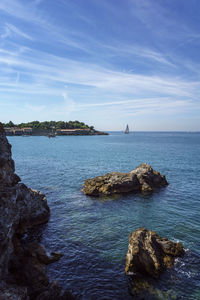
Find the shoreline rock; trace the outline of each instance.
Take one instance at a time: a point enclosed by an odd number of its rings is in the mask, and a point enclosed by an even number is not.
[[[128,275],[133,273],[137,273],[149,275],[156,278],[166,269],[172,266],[175,258],[184,254],[184,250],[182,244],[179,242],[172,242],[166,238],[162,238],[152,231],[143,227],[136,230],[130,234],[129,239],[128,251],[126,257],[126,264],[125,273]]]
[[[30,243],[26,245],[23,245],[21,238],[27,229],[40,224],[48,222],[50,214],[50,210],[47,203],[45,195],[29,188],[24,184],[20,182],[22,180],[15,173],[15,165],[11,155],[11,146],[8,142],[2,125],[0,122],[0,217],[0,299],[7,300],[15,299],[19,300],[38,299],[55,299],[54,295],[56,295],[56,299],[75,299],[71,294],[62,290],[55,282],[50,285],[46,270],[45,264],[58,260],[62,256],[58,253],[54,253],[48,254],[42,245]]]
[[[94,196],[99,196],[104,195],[106,196],[119,193],[131,193],[129,192],[135,193],[139,192],[144,194],[151,193],[153,189],[166,186],[168,183],[164,175],[162,175],[157,171],[153,170],[151,166],[147,164],[143,163],[135,169],[130,172],[126,173],[114,172],[109,173],[103,176],[100,176],[86,180],[85,180],[84,184],[83,193],[87,195]]]

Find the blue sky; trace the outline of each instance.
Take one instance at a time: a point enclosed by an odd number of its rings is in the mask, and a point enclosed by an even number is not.
[[[54,0],[0,0],[0,121],[5,122],[11,120],[17,123],[35,120],[80,120],[101,130],[123,130],[128,122],[130,130],[200,130],[200,103],[199,99],[200,85],[200,0],[194,0]]]

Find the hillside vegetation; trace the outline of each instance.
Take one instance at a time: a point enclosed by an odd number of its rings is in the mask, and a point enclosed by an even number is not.
[[[43,121],[45,122],[34,121],[25,123],[15,124],[11,121],[7,123],[3,123],[4,127],[9,127],[9,128],[13,127],[22,128],[30,127],[33,129],[43,130],[58,129],[89,129],[93,130],[94,128],[93,126],[89,126],[86,124],[82,122],[76,120],[74,121],[67,121],[69,122],[61,121]]]

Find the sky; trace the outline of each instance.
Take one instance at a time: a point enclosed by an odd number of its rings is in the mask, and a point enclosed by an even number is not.
[[[79,120],[100,130],[124,130],[128,123],[130,130],[163,131],[200,131],[200,10],[200,0],[194,0],[53,0],[0,0],[0,121],[7,122],[11,120],[15,123],[26,122],[36,120],[42,121],[59,120]]]

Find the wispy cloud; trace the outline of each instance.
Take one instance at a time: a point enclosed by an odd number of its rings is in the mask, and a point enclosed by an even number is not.
[[[113,54],[120,56],[126,56],[128,55],[134,57],[140,57],[144,59],[145,58],[154,62],[156,62],[162,64],[167,65],[171,67],[176,67],[175,64],[170,61],[170,57],[167,55],[149,48],[143,46],[135,45],[121,44],[117,43],[116,45],[105,45],[104,47],[111,50]]]
[[[175,45],[172,49],[168,49],[170,53],[177,45],[181,46],[180,45],[188,42],[192,39],[199,36],[199,30],[195,30],[194,26],[191,26],[191,22],[187,22],[187,14],[185,17],[183,23],[182,14],[179,14],[179,10],[184,10],[184,6],[181,2],[176,5],[169,8],[171,6],[166,5],[162,2],[158,1],[134,0],[129,0],[131,4],[131,11],[132,15],[145,25],[147,29],[155,38],[154,42],[162,47],[162,44],[166,46],[166,41],[175,41],[176,46]],[[192,4],[191,2],[191,6],[188,6],[188,10],[195,9],[196,5]]]
[[[57,83],[66,84],[73,84],[104,90],[111,91],[114,93],[133,93],[136,95],[143,95],[149,92],[154,93],[154,95],[159,94],[188,97],[194,97],[200,85],[199,81],[185,81],[178,77],[168,77],[165,75],[156,76],[152,75],[143,75],[126,72],[115,71],[111,69],[101,67],[97,65],[81,62],[59,57],[45,53],[36,51],[34,55],[30,55],[31,59],[27,57],[14,56],[7,53],[2,53],[0,56],[0,64],[4,65],[4,68],[8,67],[13,68],[13,72],[20,68],[20,73],[23,74],[30,75],[33,82],[41,82],[48,87],[50,83],[54,85]],[[12,88],[12,82],[8,85]],[[30,56],[28,52],[26,56]],[[15,89],[15,85],[13,82],[13,86]]]
[[[32,1],[26,1],[25,4],[18,0],[1,0],[0,3],[0,10],[1,10],[5,13],[16,18],[23,20],[30,23],[33,22],[36,24],[43,24],[45,21],[45,17],[43,21],[42,17],[42,15],[37,9],[37,3],[36,3]]]
[[[102,102],[91,104],[81,104],[77,105],[77,109],[85,108],[88,109],[95,107],[98,107],[98,109],[103,109],[103,107],[110,107],[110,109],[116,113],[117,110],[121,115],[125,116],[149,114],[156,114],[159,112],[160,115],[168,113],[176,113],[178,108],[181,112],[196,107],[196,109],[200,109],[200,105],[197,107],[195,101],[188,103],[181,99],[175,100],[171,98],[165,97],[163,98],[141,98],[137,99],[137,98],[127,100],[126,99],[119,101],[106,102]]]
[[[33,40],[33,38],[29,35],[26,33],[21,31],[20,29],[13,25],[8,23],[6,23],[4,29],[5,32],[1,35],[1,38],[4,39],[8,37],[12,38],[13,36],[17,35],[21,37],[29,40]]]
[[[40,11],[38,9],[37,4],[41,2],[34,1],[29,3],[24,6],[19,0],[2,0],[2,3],[0,3],[0,9],[4,10],[5,12],[18,18],[24,21],[28,22],[37,26],[40,28],[41,34],[37,38],[42,40],[44,37],[49,36],[50,40],[61,44],[65,46],[65,47],[78,49],[90,55],[95,55],[97,48],[105,54],[102,55],[123,55],[133,55],[137,57],[145,58],[156,62],[162,64],[167,64],[173,67],[173,65],[166,56],[159,52],[151,48],[143,47],[136,45],[120,44],[118,40],[113,39],[111,44],[98,41],[95,36],[91,36],[80,30],[78,31],[74,29],[69,29],[66,27],[61,29],[50,19]],[[20,34],[26,38],[33,39],[28,34],[24,33],[11,25],[6,27],[6,31],[4,34],[6,38],[11,32],[11,30],[16,33]],[[114,12],[116,9],[112,5],[104,3],[104,7]],[[81,19],[87,19],[84,15],[79,12],[75,15]],[[78,7],[76,7],[77,11],[78,11]]]

